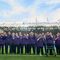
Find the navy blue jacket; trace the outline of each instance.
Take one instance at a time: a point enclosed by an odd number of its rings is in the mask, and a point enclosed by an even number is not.
[[[4,41],[1,35],[0,38],[0,45],[3,45],[4,43]]]
[[[36,40],[37,42],[36,37],[35,35],[33,36],[29,36],[30,44],[36,44]]]
[[[27,36],[23,36],[23,44],[25,45],[30,43],[29,37]]]
[[[37,47],[43,47],[44,45],[44,38],[41,37],[39,40],[38,39],[36,45],[37,43]]]
[[[53,36],[52,38],[49,34],[49,36],[46,36],[46,38],[45,43],[48,44],[54,44]]]

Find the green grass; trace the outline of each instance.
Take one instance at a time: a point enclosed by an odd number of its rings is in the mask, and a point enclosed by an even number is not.
[[[12,54],[6,54],[8,55],[4,54],[3,55],[1,54],[0,55],[0,60],[60,60],[60,56],[55,56],[57,57],[53,56],[47,56],[49,57],[44,56],[32,55],[20,55],[14,54],[10,55]],[[25,47],[23,50],[25,54]],[[31,53],[33,53],[32,49],[31,48]],[[5,54],[5,46],[4,48],[4,52]],[[8,53],[10,49],[8,47]],[[1,53],[1,49],[0,48],[0,53]]]
[[[10,47],[8,45],[8,55],[10,51]],[[23,54],[25,54],[25,47],[23,47]],[[31,54],[33,54],[33,49],[31,47]],[[4,47],[4,54],[5,52],[5,45]],[[0,47],[0,54],[2,50]],[[17,53],[17,49],[16,47],[16,51]]]
[[[57,57],[51,56],[48,57],[44,56],[33,56],[29,55],[31,56],[27,55],[28,56],[24,55],[0,55],[0,60],[60,60],[60,57],[58,55]]]

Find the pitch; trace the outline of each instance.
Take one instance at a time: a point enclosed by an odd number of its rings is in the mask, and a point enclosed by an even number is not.
[[[16,55],[12,54],[14,55],[0,55],[0,60],[60,60],[60,56],[55,56],[57,57],[52,56],[46,57],[47,56],[42,56],[30,55]]]

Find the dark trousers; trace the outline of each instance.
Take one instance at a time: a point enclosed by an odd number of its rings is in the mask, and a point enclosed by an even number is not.
[[[27,44],[25,46],[25,54],[31,54],[31,45]]]
[[[5,44],[5,53],[8,54],[8,44]]]
[[[46,51],[46,55],[48,53],[51,55],[53,55],[53,52],[52,51],[54,50],[50,49],[51,50],[47,49]],[[49,52],[50,50],[50,54]]]
[[[58,45],[56,46],[57,54],[58,55],[60,55],[60,46]]]
[[[17,54],[20,54],[21,48],[20,50],[20,45],[17,45]]]
[[[24,45],[21,44],[17,45],[17,54],[23,54],[23,46]]]
[[[53,55],[52,49],[50,49],[50,55]]]
[[[21,46],[21,54],[23,54],[23,49],[24,45],[23,44],[19,45]]]
[[[10,44],[10,52],[12,55],[12,53],[16,54],[16,45],[12,44],[11,46]]]
[[[49,53],[50,50],[50,55],[53,55],[54,45],[52,44],[47,44],[46,49],[46,56],[48,52]]]
[[[57,49],[57,55],[60,55],[60,48],[58,49],[57,47],[56,51]]]
[[[4,45],[2,43],[0,46],[2,50],[2,54],[4,54]]]
[[[43,47],[37,47],[37,54],[38,56],[41,52],[41,55],[43,55]]]
[[[35,44],[31,44],[31,48],[33,49],[33,54],[35,54],[35,50],[36,50]]]

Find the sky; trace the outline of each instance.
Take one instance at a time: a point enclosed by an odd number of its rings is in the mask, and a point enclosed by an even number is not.
[[[59,22],[60,20],[60,0],[0,0],[0,22],[36,22],[37,19],[37,22]]]

